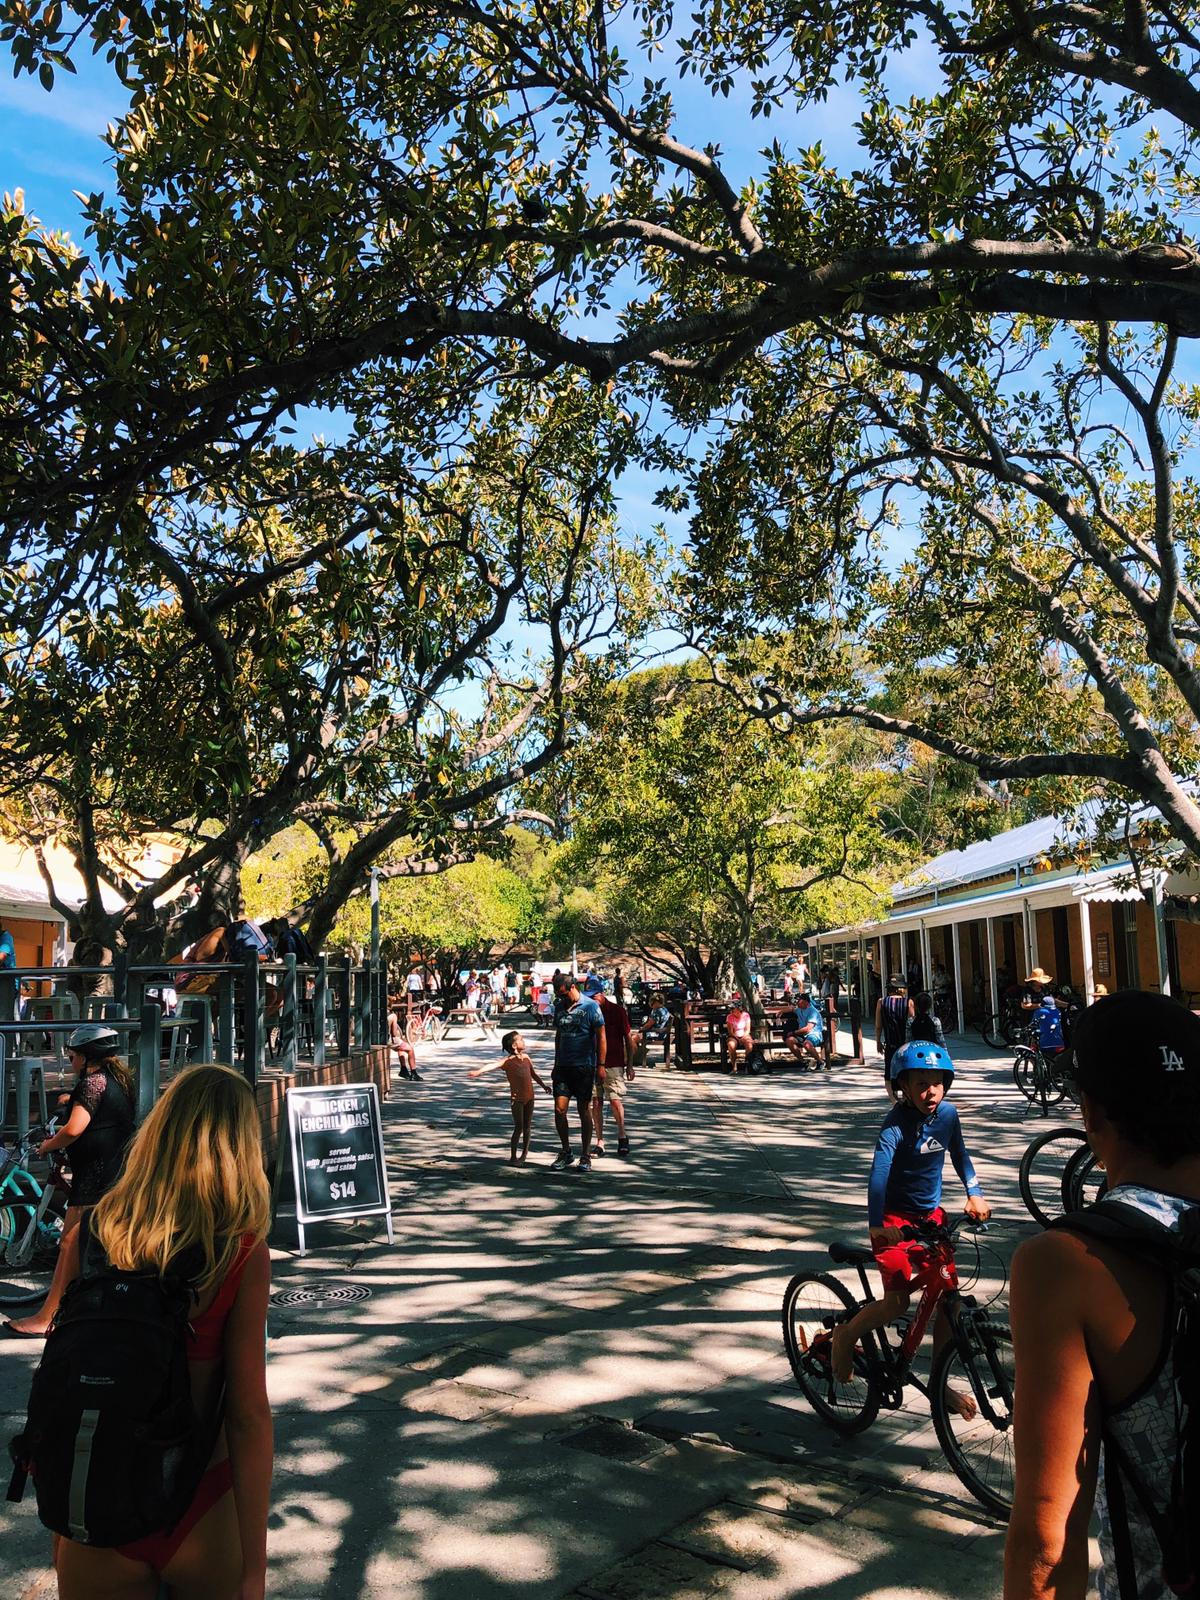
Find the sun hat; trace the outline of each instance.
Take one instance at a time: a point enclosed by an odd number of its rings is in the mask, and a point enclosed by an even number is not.
[[[1036,966],[1028,976],[1027,982],[1034,982],[1042,984],[1049,984],[1053,982],[1052,975],[1046,972],[1041,966]]]

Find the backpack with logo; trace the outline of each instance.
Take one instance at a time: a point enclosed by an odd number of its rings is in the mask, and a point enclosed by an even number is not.
[[[1039,1048],[1044,1051],[1061,1051],[1066,1043],[1061,1013],[1055,1001],[1048,996],[1034,1011],[1032,1020],[1037,1028]]]
[[[1200,1205],[1182,1213],[1178,1232],[1164,1226],[1137,1207],[1106,1196],[1087,1210],[1068,1213],[1051,1225],[1092,1237],[1166,1270],[1171,1286],[1166,1341],[1173,1384],[1173,1417],[1168,1417],[1166,1452],[1171,1465],[1170,1494],[1165,1504],[1157,1502],[1142,1473],[1106,1426],[1103,1433],[1105,1479],[1120,1600],[1137,1600],[1148,1575],[1135,1569],[1129,1519],[1131,1501],[1138,1505],[1159,1546],[1163,1582],[1173,1594],[1194,1594],[1200,1581]]]
[[[103,1547],[121,1546],[174,1526],[188,1506],[206,1466],[220,1425],[220,1412],[203,1422],[193,1407],[187,1353],[194,1290],[187,1276],[146,1271],[126,1272],[110,1267],[89,1231],[86,1213],[80,1225],[80,1275],[68,1285],[34,1374],[24,1431],[9,1443],[14,1469],[6,1497],[21,1500],[28,1476],[34,1479],[40,1520],[54,1532],[78,1542]]]

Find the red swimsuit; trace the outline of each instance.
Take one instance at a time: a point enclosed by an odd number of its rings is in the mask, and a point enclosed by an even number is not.
[[[231,1461],[227,1458],[209,1466],[198,1484],[193,1500],[174,1527],[118,1548],[118,1553],[131,1560],[147,1563],[156,1573],[161,1573],[201,1518],[232,1488]],[[219,1360],[223,1353],[225,1324],[236,1298],[242,1276],[254,1247],[253,1237],[246,1236],[211,1305],[203,1312],[196,1315],[191,1324],[192,1336],[187,1358],[192,1362]]]

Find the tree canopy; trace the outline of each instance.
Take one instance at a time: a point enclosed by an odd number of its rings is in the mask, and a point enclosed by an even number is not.
[[[735,980],[748,995],[752,948],[883,907],[889,847],[880,829],[878,801],[890,779],[876,767],[823,761],[814,741],[810,752],[744,719],[731,700],[698,684],[692,670],[673,668],[639,674],[616,687],[572,758],[573,831],[555,867],[561,878],[593,887],[594,902],[580,918],[584,935],[660,963],[665,954],[685,980],[709,993]]]
[[[1157,809],[1177,839],[1200,850],[1200,811],[1191,793],[1198,709],[1195,484],[1186,469],[1198,413],[1188,345],[1200,328],[1200,264],[1195,237],[1200,50],[1194,8],[988,1],[965,12],[936,0],[696,2],[686,14],[670,0],[329,5],[22,0],[0,28],[16,67],[52,85],[81,49],[102,51],[131,93],[129,114],[112,128],[113,193],[86,197],[83,246],[40,227],[13,195],[1,219],[11,295],[0,329],[0,519],[9,539],[0,579],[6,670],[20,727],[86,730],[90,757],[69,772],[25,732],[10,764],[14,795],[35,779],[98,882],[87,809],[141,819],[112,774],[137,768],[152,810],[191,830],[202,868],[259,818],[268,831],[302,808],[357,830],[346,859],[330,855],[325,920],[369,860],[404,836],[493,823],[493,797],[562,747],[562,688],[597,673],[596,627],[626,629],[641,563],[613,535],[614,486],[633,463],[657,476],[660,505],[689,522],[680,627],[700,649],[727,656],[755,632],[777,646],[744,708],[790,729],[851,716],[1005,781],[1112,787]],[[146,722],[148,748],[178,747],[189,784],[215,762],[231,781],[220,798],[162,792],[163,773],[110,733],[123,689],[162,681],[165,716]],[[552,636],[559,597],[588,618],[514,686],[500,662],[513,606]],[[765,128],[761,156],[740,166],[721,152],[719,108],[726,97]],[[807,131],[832,93],[856,96],[855,142],[835,157]],[[446,706],[465,677],[487,685],[487,714],[447,733]],[[300,449],[290,431],[300,406],[328,417],[336,442]],[[285,627],[306,585],[319,635]],[[358,789],[329,793],[324,774],[341,770]],[[551,559],[528,527],[559,529]]]

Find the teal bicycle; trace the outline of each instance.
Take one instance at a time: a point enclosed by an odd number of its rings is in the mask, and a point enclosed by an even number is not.
[[[64,1216],[69,1198],[60,1155],[50,1157],[49,1171],[40,1180],[29,1167],[40,1144],[58,1130],[54,1119],[45,1128],[33,1129],[8,1152],[0,1171],[0,1307],[11,1308],[39,1301],[48,1292],[47,1274],[52,1272],[62,1237]]]

